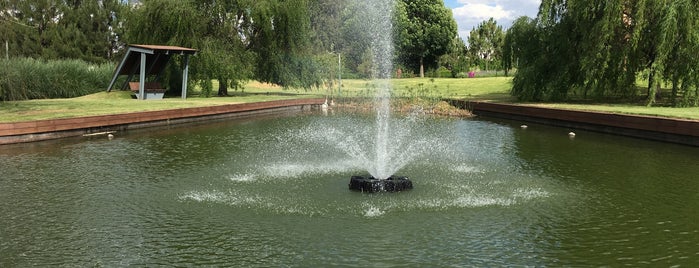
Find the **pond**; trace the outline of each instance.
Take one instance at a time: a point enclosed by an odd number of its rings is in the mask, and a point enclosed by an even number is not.
[[[118,133],[116,138],[71,139],[0,147],[0,267],[53,266],[139,266],[346,267],[541,266],[609,265],[614,266],[697,266],[699,258],[699,148],[580,131],[571,139],[567,129],[533,125],[523,130],[518,122],[481,118],[472,119],[400,117],[391,132],[395,148],[396,174],[410,177],[415,188],[406,192],[369,194],[347,190],[350,176],[367,174],[367,162],[372,159],[361,151],[371,147],[373,117],[343,113],[331,115],[309,114],[270,116],[164,129]]]

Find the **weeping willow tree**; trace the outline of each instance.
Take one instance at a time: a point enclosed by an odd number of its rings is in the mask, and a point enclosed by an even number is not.
[[[212,79],[219,81],[218,96],[228,95],[228,87],[238,88],[244,80],[254,79],[287,87],[311,88],[323,83],[310,44],[310,21],[308,15],[309,2],[305,0],[203,0],[199,1],[187,0],[144,0],[141,5],[133,8],[125,26],[128,30],[124,40],[128,43],[164,44],[197,48],[200,52],[192,60],[191,76],[202,88],[205,95],[211,95],[213,91]],[[168,74],[169,81],[181,81],[176,65]],[[171,83],[170,87],[176,95],[179,84]]]
[[[698,64],[696,57],[698,43],[699,17],[698,8],[689,0],[667,0],[607,1],[603,0],[583,1],[543,0],[538,17],[532,20],[518,20],[508,32],[505,41],[506,65],[511,68],[514,57],[519,62],[519,68],[513,82],[512,94],[524,101],[555,101],[566,100],[572,97],[588,99],[633,98],[646,94],[649,106],[660,96],[658,89],[662,81],[672,84],[671,102],[677,106],[697,105],[698,74],[695,69]],[[640,75],[649,81],[646,91],[640,90],[636,83]]]
[[[142,5],[136,6],[131,9],[125,24],[126,31],[122,40],[128,44],[144,44],[167,45],[196,48],[205,28],[205,17],[200,11],[194,8],[193,1],[163,0],[142,1]],[[182,64],[175,56],[165,69],[164,80],[169,94],[181,95]],[[192,77],[196,77],[200,69],[192,65]]]
[[[699,7],[691,0],[675,0],[665,4],[660,24],[661,30],[659,34],[657,45],[657,59],[652,66],[662,77],[661,79],[671,84],[672,89],[671,93],[672,103],[676,106],[699,106],[699,58],[696,57],[699,53]],[[655,81],[651,79],[649,83],[649,95],[654,96],[655,92],[652,85]],[[649,98],[649,105],[653,103],[654,98]]]
[[[195,7],[200,10],[205,19],[205,25],[197,46],[200,52],[192,61],[193,66],[199,69],[194,76],[199,83],[205,96],[210,96],[213,90],[212,79],[216,79],[219,85],[216,95],[221,96],[229,96],[229,88],[236,90],[242,87],[243,82],[252,78],[253,72],[254,53],[248,47],[250,43],[246,41],[250,35],[252,20],[251,0],[229,0],[225,1],[213,0],[202,0],[194,2]]]
[[[310,42],[310,22],[308,14],[309,3],[305,0],[287,0],[285,1],[260,1],[255,4],[252,20],[254,21],[251,39],[251,47],[257,56],[255,71],[255,76],[259,81],[272,83],[286,87],[300,87],[308,89],[322,85],[322,78],[318,71],[319,65],[315,60]]]

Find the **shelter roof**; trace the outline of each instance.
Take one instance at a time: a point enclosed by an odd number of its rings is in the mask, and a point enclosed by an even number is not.
[[[146,66],[147,66],[146,75],[156,75],[161,73],[164,69],[172,54],[178,54],[180,55],[185,54],[196,54],[197,50],[196,49],[173,46],[149,45],[130,45],[121,64],[118,67],[116,74],[121,75],[130,75],[139,72],[140,60],[140,53],[147,53]]]
[[[130,44],[124,56],[124,57],[116,69],[113,77],[108,89],[109,92],[114,85],[116,78],[120,75],[127,75],[131,77],[135,74],[140,72],[140,68],[145,68],[145,75],[158,75],[162,73],[170,59],[172,55],[194,55],[198,51],[195,49],[175,46],[159,45]],[[146,54],[146,62],[145,66],[141,66],[141,54]]]
[[[161,51],[172,52],[182,54],[195,54],[197,50],[195,49],[176,46],[158,45],[151,45],[135,44],[131,44],[130,47],[134,47],[148,49],[156,51]]]

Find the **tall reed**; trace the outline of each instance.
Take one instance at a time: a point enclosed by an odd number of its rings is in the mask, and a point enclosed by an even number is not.
[[[7,101],[33,99],[64,98],[69,98],[81,96],[98,92],[102,90],[106,90],[114,70],[114,64],[93,65],[79,60],[52,60],[48,61],[29,58],[12,58],[8,60],[0,60],[0,101]]]

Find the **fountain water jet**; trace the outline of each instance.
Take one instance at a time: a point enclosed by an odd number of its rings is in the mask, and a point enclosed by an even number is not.
[[[349,186],[351,190],[374,192],[379,191],[398,191],[412,189],[412,182],[405,177],[395,177],[394,174],[397,170],[396,165],[389,165],[393,161],[392,156],[397,155],[389,146],[391,136],[390,115],[391,76],[393,72],[393,57],[394,51],[392,35],[393,30],[392,19],[395,7],[395,0],[360,0],[360,5],[365,5],[363,9],[366,13],[366,18],[362,21],[366,23],[365,28],[371,35],[371,49],[373,60],[372,76],[379,84],[375,99],[376,109],[376,123],[375,160],[367,171],[372,175],[367,177],[357,176],[352,177]]]

